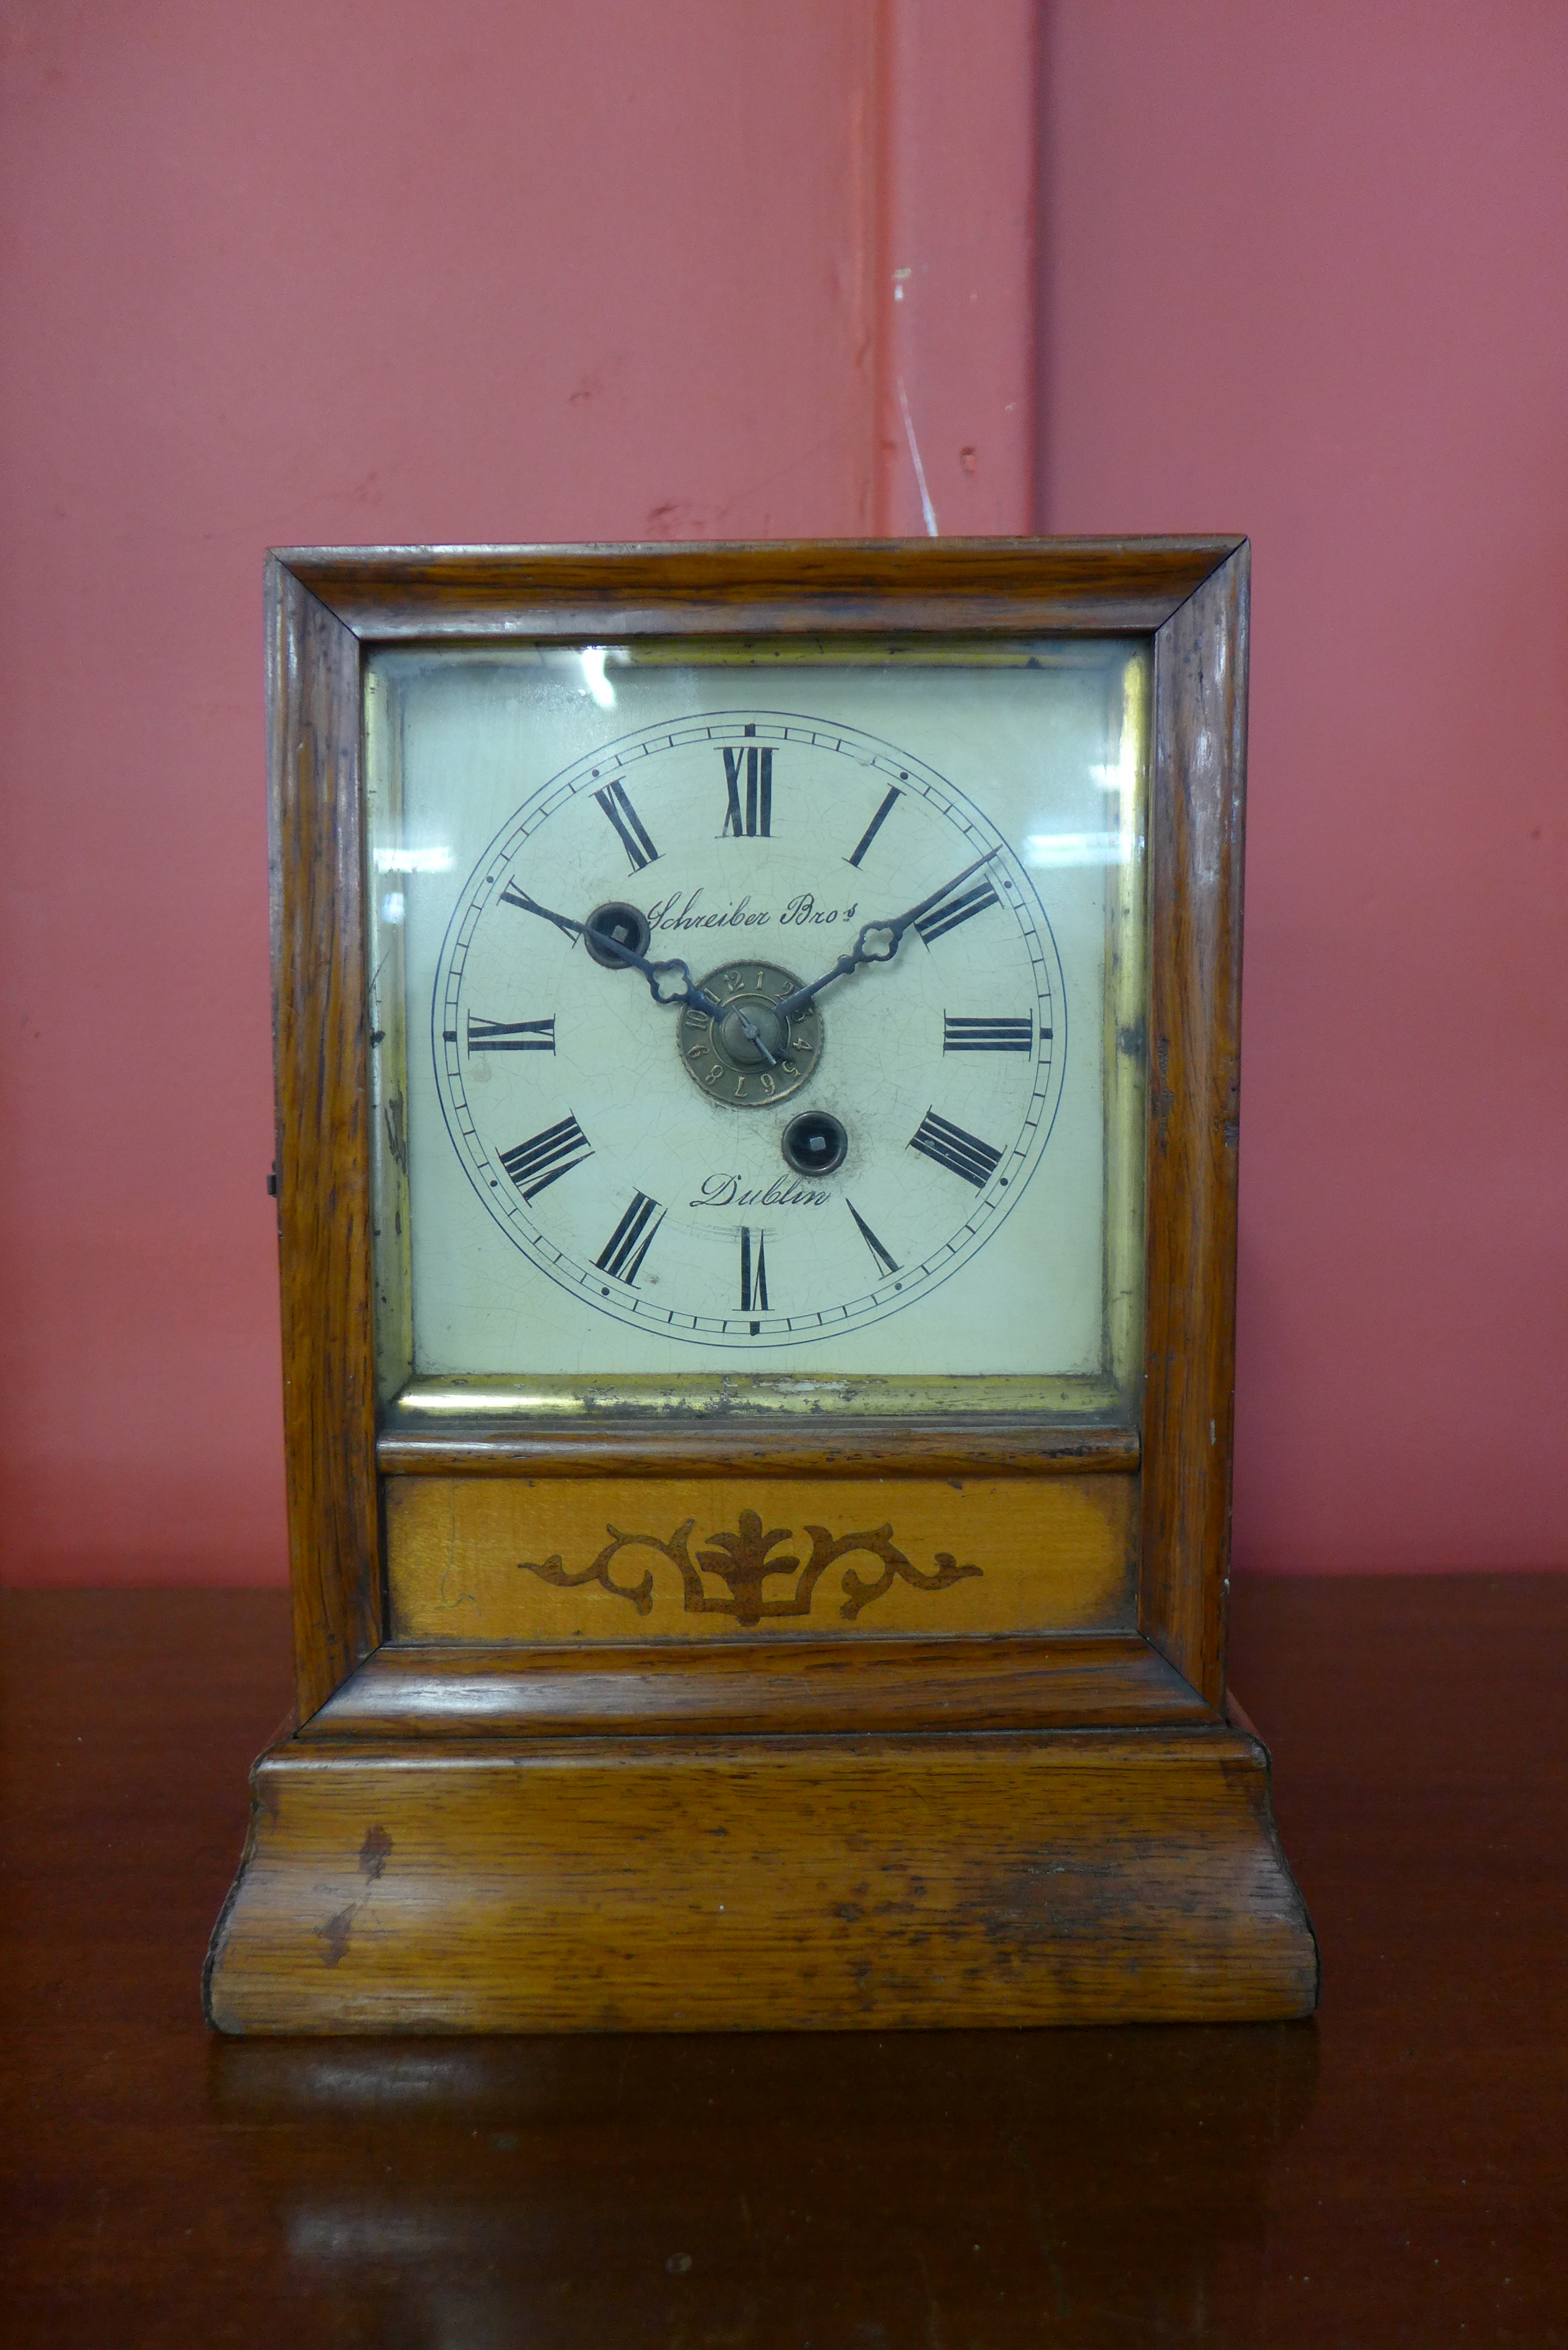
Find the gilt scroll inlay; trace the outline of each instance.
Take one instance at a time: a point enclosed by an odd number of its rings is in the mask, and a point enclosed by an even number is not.
[[[597,1584],[645,1616],[652,1610],[656,1571],[650,1565],[638,1580],[617,1580],[611,1567],[623,1550],[642,1549],[656,1553],[677,1567],[682,1582],[686,1613],[724,1615],[748,1628],[763,1620],[810,1616],[817,1584],[827,1568],[851,1554],[865,1554],[881,1561],[881,1575],[868,1579],[850,1566],[842,1576],[840,1616],[850,1622],[900,1580],[919,1590],[936,1591],[983,1572],[974,1564],[959,1564],[950,1553],[937,1552],[934,1574],[919,1569],[891,1541],[891,1524],[837,1536],[818,1524],[803,1527],[813,1546],[804,1566],[797,1555],[772,1555],[779,1545],[793,1539],[793,1529],[763,1531],[760,1515],[746,1509],[740,1513],[739,1532],[712,1532],[693,1564],[689,1544],[695,1521],[690,1518],[676,1528],[668,1542],[648,1534],[628,1534],[607,1524],[610,1540],[588,1566],[571,1573],[557,1553],[540,1562],[519,1562],[519,1569],[562,1589]],[[786,1596],[764,1596],[763,1582],[775,1576],[794,1576],[794,1590]],[[716,1577],[728,1586],[728,1597],[708,1590],[703,1576]]]

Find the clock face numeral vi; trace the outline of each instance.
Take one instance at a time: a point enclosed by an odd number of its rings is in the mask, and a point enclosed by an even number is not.
[[[741,1236],[741,1306],[743,1313],[766,1312],[769,1306],[765,1262],[765,1235],[760,1229],[755,1235],[754,1261],[752,1229],[742,1226]]]
[[[932,1112],[929,1111],[908,1145],[981,1190],[991,1180],[1001,1161],[1002,1153],[963,1129]]]
[[[755,1234],[754,1261],[752,1228],[742,1226],[741,1236],[741,1305],[742,1313],[747,1315],[766,1313],[769,1309],[765,1253],[765,1235],[760,1229]],[[749,1325],[750,1335],[760,1335],[761,1323],[753,1319]]]
[[[504,1023],[483,1018],[470,1012],[467,1016],[467,1050],[471,1055],[477,1050],[556,1052],[555,1017],[518,1023]],[[444,1031],[445,1041],[457,1042],[457,1031]]]
[[[771,837],[774,750],[754,746],[722,749],[727,799],[722,836],[738,837]],[[744,780],[744,802],[742,809],[742,772]]]
[[[657,860],[659,853],[634,807],[622,783],[616,781],[594,793],[596,801],[618,835],[628,853],[632,872],[640,871],[649,864]]]
[[[1033,1015],[1019,1017],[954,1017],[944,1014],[943,1026],[943,1053],[968,1052],[992,1052],[1029,1053],[1033,1049]],[[1050,1036],[1050,1030],[1042,1030],[1043,1036]]]
[[[638,1190],[596,1263],[599,1268],[629,1285],[633,1284],[665,1212],[658,1201]]]
[[[500,1155],[500,1163],[525,1200],[531,1200],[591,1155],[592,1149],[573,1114]]]

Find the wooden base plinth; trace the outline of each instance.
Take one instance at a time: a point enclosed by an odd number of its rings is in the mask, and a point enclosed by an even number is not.
[[[286,1741],[256,1765],[252,1833],[237,1882],[213,1939],[205,1988],[209,2020],[224,2033],[446,2033],[834,2029],[1293,2018],[1316,2004],[1316,1943],[1272,1828],[1265,1750],[1239,1729],[1216,1727],[1137,1732],[587,1741],[450,1746]]]

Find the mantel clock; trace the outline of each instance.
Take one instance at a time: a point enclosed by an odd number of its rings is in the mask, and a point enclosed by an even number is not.
[[[1265,1752],[1228,1699],[1223,1668],[1231,1470],[1247,547],[1217,540],[286,552],[268,567],[278,1154],[297,1718],[256,1767],[251,1840],[208,1960],[208,2013],[228,2032],[799,2028],[1300,2015],[1315,2002],[1315,1945],[1272,1829]]]

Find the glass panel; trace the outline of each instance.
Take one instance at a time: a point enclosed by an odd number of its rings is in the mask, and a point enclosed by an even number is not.
[[[381,1390],[427,1409],[576,1407],[611,1397],[892,1409],[943,1382],[972,1382],[949,1402],[1127,1414],[1141,1347],[1147,650],[1142,642],[960,642],[411,648],[375,653],[367,682]]]

